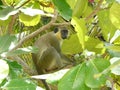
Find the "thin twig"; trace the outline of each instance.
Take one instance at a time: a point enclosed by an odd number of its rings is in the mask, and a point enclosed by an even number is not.
[[[11,34],[13,33],[13,26],[18,15],[16,14],[14,15],[13,15],[11,20],[8,26],[8,33]]]
[[[62,23],[54,23],[51,25],[56,26],[60,26],[71,25],[70,22],[64,22]]]
[[[104,0],[100,0],[98,3],[98,6],[97,4],[96,8],[90,15],[85,18],[86,21],[93,17],[93,16],[97,14],[97,12],[101,9],[101,5],[103,1]]]
[[[20,6],[15,9],[17,9],[21,8],[23,6],[32,0],[28,0],[25,2]]]

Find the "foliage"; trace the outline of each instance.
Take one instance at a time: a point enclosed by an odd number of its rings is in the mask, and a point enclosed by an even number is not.
[[[39,90],[43,90],[41,83],[37,83],[33,78],[40,79],[47,79],[48,84],[57,86],[58,90],[99,90],[103,89],[106,90],[109,88],[116,90],[120,90],[120,30],[120,0],[1,0],[0,3],[0,89],[11,90],[37,90],[40,85]],[[69,69],[52,73],[48,75],[32,76],[36,73],[31,59],[31,53],[36,53],[38,49],[32,46],[37,37],[41,34],[41,35],[50,31],[57,26],[65,26],[70,32],[70,37],[63,41],[62,48],[62,52],[67,55],[73,60],[73,65],[70,66]]]

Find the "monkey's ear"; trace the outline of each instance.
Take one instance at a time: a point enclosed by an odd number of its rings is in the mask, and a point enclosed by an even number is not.
[[[54,33],[57,33],[58,32],[58,28],[56,26],[54,29]]]

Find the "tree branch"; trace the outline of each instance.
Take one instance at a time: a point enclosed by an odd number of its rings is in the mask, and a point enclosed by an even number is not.
[[[14,48],[9,51],[10,52],[22,46],[23,43],[28,40],[34,37],[43,31],[44,31],[51,27],[56,20],[57,18],[57,12],[55,11],[54,17],[52,19],[49,23],[43,26],[32,33],[28,35],[19,41],[18,43]]]
[[[103,1],[104,0],[100,0],[98,3],[98,5],[97,5],[95,10],[88,16],[85,18],[86,21],[93,17],[93,16],[97,14],[97,13],[101,8],[100,7]]]

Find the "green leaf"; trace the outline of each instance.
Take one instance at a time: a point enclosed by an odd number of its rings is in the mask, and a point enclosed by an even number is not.
[[[8,76],[9,72],[9,67],[6,61],[1,59],[0,60],[0,85],[2,81]]]
[[[95,75],[101,72],[105,69],[110,65],[109,61],[104,59],[98,58],[96,58],[96,59],[85,62],[84,62],[81,64],[73,68],[66,73],[60,81],[58,85],[58,89],[61,90],[91,90],[91,88],[99,88],[103,85],[105,84],[107,79],[106,78],[108,74],[104,74],[100,76],[102,77],[95,77]]]
[[[14,14],[18,13],[18,10],[15,10],[15,9],[11,7],[8,7],[0,11],[0,20],[4,20],[8,19],[11,15],[16,15]]]
[[[109,16],[110,14],[109,10],[103,10],[98,13],[99,24],[102,30],[103,35],[106,41],[108,41],[112,38],[114,34],[117,29],[116,28],[112,23]]]
[[[73,10],[77,0],[66,0],[67,4],[68,3],[72,10]]]
[[[120,3],[114,2],[111,8],[110,9],[110,19],[113,25],[118,29],[119,28],[120,30]]]
[[[75,54],[81,52],[82,52],[82,48],[78,38],[77,34],[73,34],[73,36],[72,34],[70,38],[63,41],[62,48],[62,52],[66,54]]]
[[[95,77],[95,75],[101,72],[105,69],[110,65],[109,61],[108,61],[104,59],[103,59],[99,58],[101,59],[97,58],[93,60],[92,60],[87,63],[87,72],[86,70],[87,73],[85,82],[88,87],[94,88],[98,88],[105,84],[107,79],[106,76],[107,78],[107,74],[104,74],[99,77]]]
[[[25,79],[14,79],[12,80],[11,80],[7,83],[5,85],[3,88],[3,89],[8,90],[36,90],[36,85],[29,80]]]
[[[114,67],[111,68],[111,72],[116,75],[120,75],[120,57],[112,57],[114,58],[110,59],[110,63],[113,64],[117,62],[116,66],[115,64]]]
[[[59,81],[63,76],[65,74],[70,70],[68,69],[62,69],[64,70],[60,70],[56,72],[48,74],[45,74],[32,76],[32,78],[37,79],[46,79],[47,83],[52,84],[58,84]]]
[[[67,0],[52,0],[55,6],[62,17],[67,20],[70,20],[72,16],[72,11],[70,7],[66,1]]]
[[[112,43],[116,41],[117,42],[118,39],[120,39],[120,30],[117,30],[112,38],[111,38],[110,43]],[[117,40],[116,40],[117,39]],[[118,41],[119,42],[119,41]]]
[[[0,53],[2,53],[7,51],[12,47],[10,47],[12,43],[12,42],[16,40],[16,37],[15,36],[5,35],[4,36],[0,36]]]
[[[40,15],[30,16],[23,13],[22,12],[19,16],[19,18],[20,22],[24,23],[25,26],[34,26],[38,24],[40,20],[41,16],[40,18]]]
[[[86,28],[84,19],[78,19],[77,17],[73,17],[71,23],[75,28],[75,30],[77,33],[78,38],[80,43],[81,43],[82,47],[83,51],[85,47],[85,34],[87,30]]]
[[[36,53],[38,50],[38,48],[33,46],[29,46],[24,48],[19,48],[11,52],[6,53],[6,56],[11,56],[24,54],[32,53]]]
[[[21,68],[21,64],[20,66],[16,61],[13,61],[7,60],[7,62],[9,66],[9,75],[10,79],[20,78],[21,77],[23,73],[22,74],[23,71],[22,66]]]
[[[113,51],[114,52],[119,52],[120,54],[120,46],[114,46],[116,45],[112,46],[106,46],[106,48]]]
[[[60,81],[58,85],[58,89],[61,90],[90,90],[90,88],[89,88],[85,85],[84,81],[86,77],[86,64],[84,63],[82,64],[77,66],[73,68],[69,71],[68,72]]]
[[[19,10],[26,15],[32,16],[41,15],[45,15],[45,14],[42,10],[29,8],[23,9],[23,8]]]
[[[103,53],[105,50],[103,42],[98,39],[87,36],[85,38],[85,48],[90,51],[97,53]]]
[[[73,10],[73,16],[75,16],[79,18],[86,10],[88,4],[88,0],[77,0],[76,4]]]

